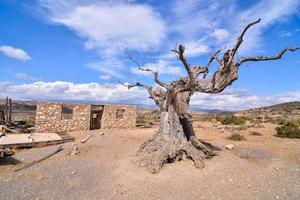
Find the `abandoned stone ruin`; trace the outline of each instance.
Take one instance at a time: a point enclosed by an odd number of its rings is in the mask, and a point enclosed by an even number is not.
[[[37,132],[64,132],[80,130],[88,130],[103,129],[114,128],[119,129],[130,128],[134,128],[136,124],[136,107],[129,105],[98,105],[82,104],[60,103],[40,102],[37,103],[36,118],[36,122],[35,126]]]

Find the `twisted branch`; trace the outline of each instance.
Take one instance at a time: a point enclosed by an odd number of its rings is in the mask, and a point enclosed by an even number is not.
[[[141,66],[133,57],[128,54],[127,53],[125,57],[130,60],[136,64],[138,68],[136,68],[142,71],[150,72],[152,73],[154,77],[154,81],[159,85],[167,89],[169,88],[169,85],[160,81],[158,78],[158,72],[150,69],[149,68],[145,68],[141,67]]]
[[[281,59],[284,54],[288,51],[289,51],[293,52],[299,50],[300,48],[300,47],[292,48],[286,47],[288,48],[283,49],[280,53],[275,56],[266,57],[264,56],[249,57],[243,58],[239,61],[238,62],[237,64],[240,65],[246,62],[253,61],[261,61],[276,60]]]
[[[195,80],[196,78],[190,67],[189,63],[188,63],[184,54],[185,54],[185,47],[183,45],[179,45],[178,47],[178,51],[177,49],[173,50],[172,51],[176,53],[178,55],[178,59],[181,61],[185,68],[186,72],[187,72],[190,79],[190,86],[193,86],[195,84]]]
[[[261,19],[259,17],[259,19],[247,25],[244,29],[241,34],[238,38],[237,42],[233,49],[231,51],[231,57],[232,57],[231,61],[233,61],[233,59],[236,53],[240,46],[243,42],[244,41],[243,38],[245,34],[251,26],[256,25],[254,24],[260,23]]]

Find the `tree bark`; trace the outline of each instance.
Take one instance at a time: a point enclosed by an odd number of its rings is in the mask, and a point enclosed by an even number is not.
[[[161,111],[160,120],[160,125],[158,131],[153,137],[153,138],[145,142],[140,148],[138,152],[138,160],[140,165],[148,168],[153,173],[158,173],[164,164],[173,162],[187,158],[192,160],[197,168],[203,168],[204,166],[203,160],[212,156],[215,155],[210,145],[203,143],[196,138],[191,121],[191,116],[189,106],[189,98],[191,94],[185,93],[186,94],[171,94],[164,100],[169,102],[161,102],[167,106]]]

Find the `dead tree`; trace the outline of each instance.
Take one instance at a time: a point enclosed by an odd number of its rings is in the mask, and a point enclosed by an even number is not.
[[[160,118],[160,125],[156,134],[148,141],[142,144],[138,152],[138,160],[140,165],[149,168],[152,173],[157,173],[164,164],[176,161],[185,157],[192,160],[197,168],[204,168],[203,160],[211,157],[215,155],[212,146],[207,143],[201,141],[196,138],[191,121],[191,114],[189,106],[190,98],[195,92],[212,93],[220,93],[228,86],[238,79],[238,71],[240,66],[244,63],[252,61],[259,61],[278,60],[288,51],[294,52],[300,48],[286,48],[277,55],[269,57],[258,56],[254,57],[247,57],[240,59],[236,58],[237,51],[243,42],[244,36],[250,27],[260,22],[259,19],[247,25],[242,32],[233,48],[226,51],[221,59],[218,58],[219,50],[211,56],[207,64],[203,66],[197,65],[191,67],[187,60],[185,53],[185,47],[181,45],[172,50],[183,65],[186,72],[187,76],[174,81],[168,84],[159,80],[158,76],[158,72],[152,70],[141,66],[130,56],[127,57],[138,65],[139,70],[150,72],[153,74],[154,80],[160,87],[154,88],[139,82],[130,85],[126,84],[129,89],[135,87],[144,87],[148,92],[150,98],[152,98],[161,111]],[[220,65],[211,77],[207,77],[211,63],[215,61]]]

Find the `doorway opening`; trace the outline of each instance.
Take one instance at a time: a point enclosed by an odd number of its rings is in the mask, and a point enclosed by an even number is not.
[[[100,129],[101,127],[101,119],[103,114],[104,106],[105,105],[92,105],[91,108],[91,117],[90,130]]]

